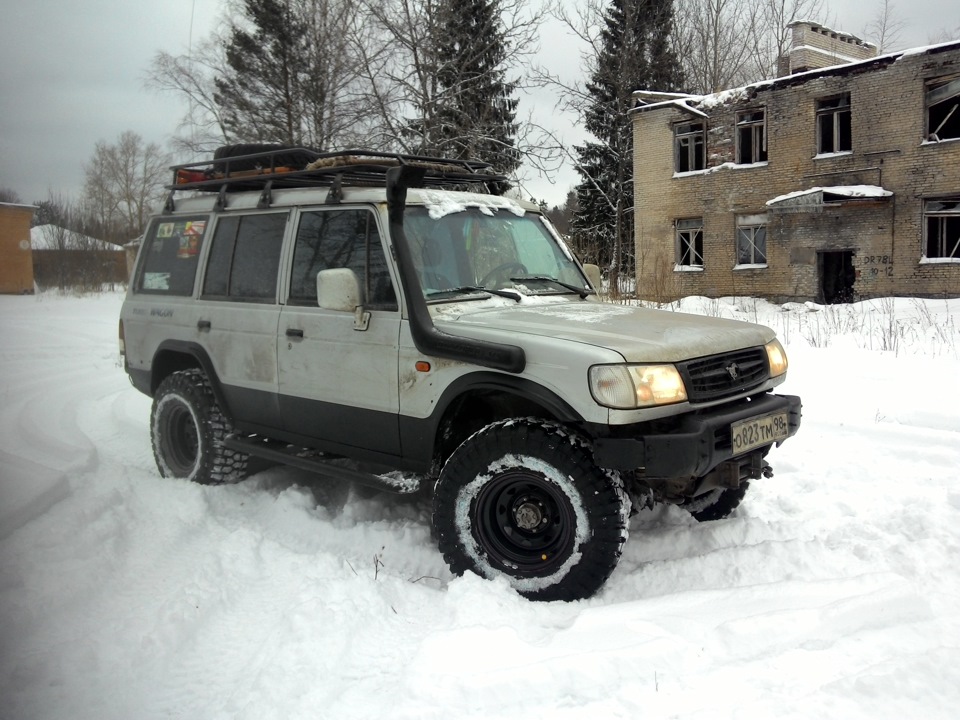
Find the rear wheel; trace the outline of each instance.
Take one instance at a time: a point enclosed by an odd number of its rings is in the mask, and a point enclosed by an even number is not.
[[[488,578],[504,576],[519,593],[536,600],[574,600],[589,597],[601,587],[617,565],[626,536],[629,502],[618,475],[600,469],[594,464],[590,447],[583,439],[557,424],[530,418],[497,422],[474,434],[453,453],[441,472],[434,498],[434,522],[442,554],[455,574],[471,571]]]
[[[192,369],[171,374],[161,382],[155,394],[151,414],[151,433],[154,456],[162,477],[181,478],[204,484],[220,484],[243,480],[249,456],[223,446],[223,439],[233,430],[220,409],[208,380],[201,370]]]

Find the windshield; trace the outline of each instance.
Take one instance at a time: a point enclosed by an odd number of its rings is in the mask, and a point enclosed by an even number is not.
[[[589,292],[589,284],[570,254],[552,235],[539,215],[529,212],[520,217],[506,209],[470,208],[432,219],[424,207],[408,206],[405,214],[404,227],[425,296],[428,300],[446,300],[463,294],[478,293],[482,290],[514,290],[524,294],[568,294]]]

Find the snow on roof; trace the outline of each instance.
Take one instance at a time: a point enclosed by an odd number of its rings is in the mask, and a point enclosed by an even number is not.
[[[31,228],[31,248],[38,251],[64,249],[73,250],[77,249],[109,251],[123,251],[123,248],[111,243],[97,239],[51,224],[46,224]]]
[[[417,194],[427,208],[430,217],[436,220],[451,214],[464,211],[468,207],[478,207],[483,214],[492,215],[499,209],[504,209],[518,216],[523,216],[525,211],[522,205],[508,197],[475,193],[454,192],[434,189],[420,189],[411,193],[411,201],[415,199]]]
[[[634,92],[633,96],[638,100],[649,99],[663,99],[676,95],[675,99],[652,103],[633,108],[628,112],[633,113],[661,107],[678,106],[695,114],[707,115],[700,110],[708,110],[721,105],[746,99],[759,90],[819,77],[849,71],[874,64],[882,65],[897,62],[903,58],[949,49],[960,49],[960,41],[953,40],[948,42],[919,47],[877,56],[856,62],[843,63],[752,83],[743,86],[705,95],[686,95],[643,90]]]
[[[843,186],[815,187],[778,196],[766,202],[768,207],[801,197],[813,195],[826,195],[850,198],[878,198],[891,197],[893,193],[879,186],[865,185],[851,185]]]
[[[38,206],[30,204],[18,203],[0,202],[0,206],[11,207],[25,209],[32,209],[36,210]]]

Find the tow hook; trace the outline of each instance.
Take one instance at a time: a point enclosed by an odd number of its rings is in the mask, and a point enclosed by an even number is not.
[[[773,469],[763,458],[761,454],[756,453],[743,460],[731,460],[724,463],[718,468],[719,476],[719,485],[726,488],[735,489],[739,487],[742,481],[759,479],[762,477],[769,478],[773,477]]]

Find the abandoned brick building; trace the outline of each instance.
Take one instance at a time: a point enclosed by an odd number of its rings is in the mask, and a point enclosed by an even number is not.
[[[874,46],[811,23],[796,23],[791,54],[781,60],[782,77],[704,97],[640,91],[633,114],[634,138],[637,279],[640,296],[661,300],[690,295],[750,295],[779,301],[798,300],[841,302],[891,295],[960,296],[960,41],[876,57]]]

